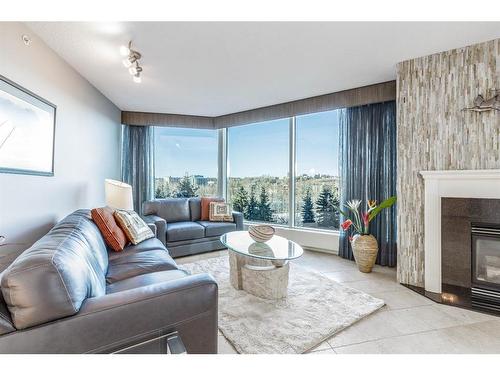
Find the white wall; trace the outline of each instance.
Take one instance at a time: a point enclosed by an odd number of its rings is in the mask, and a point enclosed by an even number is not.
[[[120,178],[120,110],[48,47],[29,29],[22,23],[0,22],[0,74],[53,103],[57,106],[54,177],[46,177],[0,173],[0,234],[7,236],[7,242],[22,242],[27,247],[43,235],[59,220],[76,209],[104,205],[104,178]],[[25,46],[21,39],[22,34],[28,34],[32,39],[31,46]]]

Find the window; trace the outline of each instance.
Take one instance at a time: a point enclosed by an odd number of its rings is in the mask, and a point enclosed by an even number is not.
[[[216,196],[218,191],[218,134],[216,130],[155,127],[155,198],[178,197],[207,196]]]
[[[243,126],[228,128],[227,146],[228,154],[227,160],[228,188],[228,201],[233,205],[233,209],[244,213],[245,219],[251,221],[271,222],[279,224],[287,224],[289,212],[289,183],[288,179],[289,167],[289,119],[279,119],[281,120],[270,121]]]
[[[339,230],[339,215],[335,208],[339,203],[339,112],[335,110],[234,127],[224,130],[155,127],[155,198],[203,196],[217,196],[224,188],[227,181],[227,201],[232,204],[234,210],[243,212],[246,221],[265,222],[294,227],[333,230]],[[221,173],[225,179],[220,181],[218,168],[221,161]],[[223,135],[221,141],[224,145],[219,143],[219,134]]]
[[[295,203],[295,226],[323,229],[339,229],[339,216],[334,207],[339,204],[338,152],[339,140],[338,111],[335,110],[296,117],[295,139],[296,149]]]

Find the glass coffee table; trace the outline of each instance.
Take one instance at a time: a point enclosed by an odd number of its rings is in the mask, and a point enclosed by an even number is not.
[[[271,299],[277,299],[286,297],[287,293],[289,274],[289,261],[300,257],[303,253],[302,247],[296,243],[279,236],[275,235],[268,241],[263,243],[255,242],[250,236],[247,231],[236,231],[227,233],[221,236],[220,241],[229,249],[230,277],[230,282],[235,289],[244,290],[249,293],[262,298]]]

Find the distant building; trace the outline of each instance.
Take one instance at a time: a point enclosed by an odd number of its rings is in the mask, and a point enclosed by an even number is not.
[[[169,183],[172,184],[176,184],[180,182],[181,181],[181,177],[175,177],[169,176],[168,179]]]
[[[192,185],[199,186],[203,186],[207,185],[208,180],[209,179],[201,175],[192,175],[194,176],[190,176],[191,182]]]

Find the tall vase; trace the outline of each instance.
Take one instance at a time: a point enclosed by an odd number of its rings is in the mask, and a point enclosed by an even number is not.
[[[353,250],[353,254],[358,267],[359,271],[366,273],[370,273],[375,263],[378,251],[378,245],[377,241],[375,237],[371,235],[363,235],[357,234],[352,238],[351,245]]]

